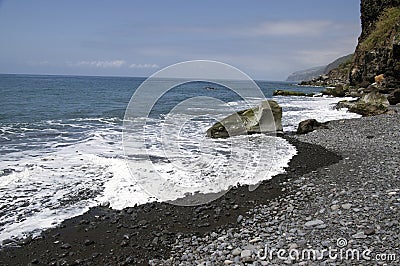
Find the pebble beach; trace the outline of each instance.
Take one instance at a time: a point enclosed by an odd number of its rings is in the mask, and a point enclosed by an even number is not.
[[[200,238],[185,239],[176,243],[172,250],[171,259],[163,260],[162,264],[192,265],[196,264],[211,265],[343,265],[399,265],[399,218],[400,196],[399,182],[400,172],[398,166],[400,162],[399,127],[400,115],[387,115],[383,116],[348,120],[333,121],[329,123],[329,129],[316,131],[295,138],[303,142],[319,145],[340,155],[342,159],[337,163],[297,177],[294,181],[286,184],[291,193],[273,200],[268,204],[254,207],[246,213],[245,218],[238,220],[238,226],[227,230],[218,230]],[[315,257],[302,257],[303,250],[315,250]],[[340,255],[341,250],[345,252],[352,250],[354,255]],[[277,251],[284,250],[279,259]],[[160,261],[153,261],[153,265],[159,265]]]

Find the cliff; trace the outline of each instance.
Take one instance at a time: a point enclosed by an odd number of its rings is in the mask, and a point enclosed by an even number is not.
[[[388,89],[396,88],[400,88],[400,4],[400,0],[361,0],[361,16],[362,32],[360,36],[349,75],[350,86],[365,87],[374,82],[374,77],[383,73],[385,78],[382,86]]]
[[[301,83],[305,85],[319,85],[326,86],[345,85],[351,91],[355,91],[360,88],[365,88],[375,82],[375,77],[383,73],[384,79],[380,86],[384,92],[389,93],[400,86],[400,0],[361,0],[361,20],[362,32],[358,39],[358,43],[353,57],[330,71],[325,77],[321,76],[316,79]]]

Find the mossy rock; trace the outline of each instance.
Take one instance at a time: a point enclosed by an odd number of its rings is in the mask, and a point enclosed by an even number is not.
[[[307,96],[311,97],[314,95],[312,94],[307,94],[303,92],[290,91],[284,90],[276,90],[273,92],[273,96]]]
[[[323,93],[321,94],[326,95],[330,95],[336,97],[343,97],[345,96],[347,91],[348,91],[348,87],[346,90],[342,85],[338,85],[334,87],[331,87],[327,88],[321,92]]]
[[[371,92],[363,95],[359,100],[353,101],[343,101],[339,102],[336,106],[337,109],[344,108],[348,108],[349,111],[359,114],[363,116],[372,116],[377,115],[384,114],[389,112],[388,108],[389,104],[387,98],[383,95],[376,91]]]
[[[263,101],[260,106],[240,111],[233,114],[216,123],[210,128],[207,131],[207,136],[213,138],[226,138],[232,136],[260,133],[280,134],[283,130],[282,125],[282,108],[278,104],[278,103],[272,100]]]

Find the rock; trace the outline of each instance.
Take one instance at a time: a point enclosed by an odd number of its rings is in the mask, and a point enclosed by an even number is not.
[[[6,245],[14,243],[15,241],[11,239],[6,239],[2,241],[2,245]]]
[[[124,240],[120,243],[121,248],[122,247],[125,247],[129,245],[129,242]]]
[[[242,250],[239,248],[237,248],[235,249],[230,253],[234,256],[237,256],[241,254]]]
[[[297,240],[297,245],[300,247],[304,247],[307,243],[307,241],[303,239],[302,239],[298,241]]]
[[[27,245],[32,242],[32,238],[31,237],[27,237],[27,238],[22,239],[17,242],[18,245],[23,246]]]
[[[364,234],[364,232],[359,232],[351,236],[354,238],[357,239],[363,239],[367,238],[367,235]]]
[[[344,204],[342,204],[342,208],[346,210],[349,210],[351,208],[352,204],[348,203]]]
[[[321,123],[319,122],[315,119],[310,119],[300,122],[296,133],[299,134],[305,134],[313,131],[317,129],[323,128],[327,128],[327,123]]]
[[[344,85],[338,85],[334,87],[329,87],[322,91],[322,94],[325,95],[331,95],[335,97],[344,97],[346,95],[346,91],[343,86]]]
[[[321,244],[323,247],[327,248],[331,246],[331,243],[328,241],[322,241]]]
[[[90,221],[83,219],[79,222],[80,225],[85,224],[89,224],[90,222]]]
[[[198,224],[198,227],[201,228],[209,227],[210,225],[210,223],[206,222],[204,223],[202,223]]]
[[[263,101],[260,106],[253,108],[240,111],[225,118],[207,130],[207,136],[213,138],[226,138],[230,136],[242,135],[258,133],[264,133],[281,134],[283,130],[282,125],[282,108],[278,104],[278,103],[272,100]]]
[[[355,91],[352,91],[347,94],[345,95],[348,96],[358,98],[362,96],[363,95],[359,92]]]
[[[368,236],[375,234],[375,229],[373,228],[368,228],[370,229],[366,229],[364,232],[365,235]]]
[[[336,104],[335,109],[339,110],[343,108],[349,109],[353,104],[357,102],[357,100],[350,101],[346,100],[342,100],[344,101],[340,101]]]
[[[371,92],[363,95],[359,100],[353,101],[341,101],[336,105],[336,109],[347,108],[349,111],[360,114],[363,116],[368,116],[384,114],[389,112],[388,108],[389,102],[387,98],[383,95],[376,91]]]
[[[388,101],[391,105],[395,105],[399,103],[400,103],[400,89],[397,89],[393,91],[387,96]]]
[[[64,249],[70,249],[72,246],[68,243],[64,243],[66,244],[61,245],[61,248]]]
[[[245,258],[250,258],[252,254],[252,251],[250,250],[243,250],[240,254],[240,255],[242,259]]]
[[[125,262],[124,260],[125,265],[131,265],[135,262],[135,258],[131,256],[128,256],[125,260]]]
[[[147,221],[146,220],[142,220],[138,222],[139,227],[140,226],[143,226],[147,224]]]
[[[225,265],[229,265],[234,263],[234,261],[229,260],[225,260],[224,263]]]
[[[94,241],[92,240],[87,239],[84,241],[84,245],[87,246],[94,244]]]
[[[290,91],[282,90],[276,90],[273,92],[273,96],[307,96],[311,97],[315,94],[307,94],[303,92]]]
[[[237,219],[237,223],[239,223],[243,220],[243,216],[241,215],[239,215]]]
[[[324,222],[323,221],[316,219],[318,220],[314,220],[306,222],[304,225],[305,228],[313,228],[319,226],[324,225]]]
[[[262,239],[258,237],[255,238],[250,240],[249,243],[252,244],[258,242],[260,242]]]
[[[332,205],[331,208],[332,211],[335,211],[339,209],[341,207],[338,205]]]
[[[365,116],[377,115],[387,113],[388,111],[389,102],[385,96],[376,91],[373,91],[369,93],[364,95],[357,101],[352,105],[349,107],[349,111],[357,113],[362,115]]]

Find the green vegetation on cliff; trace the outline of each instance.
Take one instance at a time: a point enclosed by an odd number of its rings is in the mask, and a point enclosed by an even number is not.
[[[360,44],[360,48],[364,50],[370,50],[376,48],[383,47],[387,46],[386,40],[390,39],[391,35],[396,29],[396,27],[400,27],[399,22],[400,24],[400,7],[393,7],[385,10],[379,18],[375,28],[367,38]]]
[[[327,74],[332,70],[338,68],[344,68],[348,66],[348,65],[352,63],[353,57],[353,53],[345,56],[343,56],[337,59],[331,63],[327,65],[324,71],[325,74]]]
[[[339,69],[343,69],[350,70],[351,65],[353,61],[354,55],[355,54],[351,54],[347,56],[346,61],[345,61],[338,66],[336,67]]]

